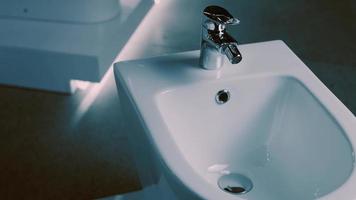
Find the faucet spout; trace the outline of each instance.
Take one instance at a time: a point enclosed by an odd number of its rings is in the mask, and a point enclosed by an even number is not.
[[[242,56],[238,49],[237,41],[227,33],[226,28],[227,25],[231,25],[238,24],[239,20],[235,18],[229,13],[225,9],[218,6],[209,6],[204,9],[203,23],[202,26],[201,49],[200,56],[200,64],[202,68],[207,69],[219,69],[223,64],[225,57],[227,57],[231,64],[236,64],[242,60]]]
[[[233,44],[229,44],[225,46],[224,50],[225,54],[229,60],[231,62],[229,63],[235,64],[239,63],[242,59],[241,53],[239,51],[237,47],[237,43],[231,43]]]

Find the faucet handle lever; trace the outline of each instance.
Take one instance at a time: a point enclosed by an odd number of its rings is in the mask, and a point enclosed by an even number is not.
[[[203,14],[209,19],[218,24],[227,25],[234,25],[239,24],[240,21],[236,18],[233,17],[227,10],[223,8],[218,6],[212,5],[213,6],[209,6],[204,9]]]

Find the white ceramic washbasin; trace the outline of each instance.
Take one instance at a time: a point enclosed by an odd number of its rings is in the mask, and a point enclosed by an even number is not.
[[[354,116],[281,41],[273,41],[239,46],[243,58],[240,64],[233,65],[226,63],[222,70],[208,71],[198,67],[199,51],[194,51],[143,60],[124,62],[116,64],[115,71],[123,108],[128,120],[127,124],[130,140],[143,186],[159,183],[162,177],[175,199],[234,199],[293,200],[324,199],[341,200],[356,199],[356,176],[354,170],[355,155],[353,150],[356,144],[356,120]],[[233,177],[239,173],[251,180],[251,190],[243,194],[232,194],[223,190],[219,184],[223,177]],[[224,89],[230,92],[230,98],[225,104],[216,104],[216,94]]]

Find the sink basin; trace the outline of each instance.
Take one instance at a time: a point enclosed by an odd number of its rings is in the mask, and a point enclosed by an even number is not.
[[[329,193],[344,183],[351,173],[353,168],[352,148],[343,130],[318,100],[295,78],[282,76],[272,77],[251,78],[199,84],[161,93],[156,98],[158,107],[164,121],[168,128],[175,143],[196,172],[214,186],[221,173],[209,173],[208,168],[215,165],[223,165],[226,173],[237,172],[248,175],[254,184],[254,190],[246,196],[256,200],[263,195],[265,199],[290,199],[290,195],[298,199],[310,199]],[[215,93],[222,88],[228,89],[231,95],[230,99],[225,105],[217,105],[214,99]]]
[[[239,46],[243,59],[239,65],[226,64],[221,70],[209,71],[201,69],[198,65],[199,51],[186,52],[143,60],[124,62],[116,64],[115,70],[122,107],[127,119],[126,128],[143,187],[155,185],[163,185],[160,194],[167,193],[170,198],[183,199],[260,199],[268,200],[347,199],[356,199],[356,176],[354,170],[355,155],[353,150],[356,143],[356,118],[317,78],[293,53],[281,40]],[[223,98],[223,103],[217,101],[220,90],[227,92]],[[248,192],[243,186],[248,181]],[[146,191],[146,196],[153,195]]]

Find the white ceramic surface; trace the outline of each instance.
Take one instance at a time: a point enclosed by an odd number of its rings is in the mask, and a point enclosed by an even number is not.
[[[209,71],[198,68],[198,51],[187,52],[142,60],[117,63],[115,69],[119,93],[127,119],[127,132],[132,131],[129,135],[143,187],[156,182],[158,176],[164,176],[177,197],[181,199],[263,199],[267,200],[286,199],[356,199],[356,176],[353,170],[354,158],[353,148],[356,144],[356,121],[353,115],[317,78],[295,55],[282,41],[273,41],[239,46],[243,57],[242,62],[236,65],[226,64],[221,70]],[[250,178],[254,186],[249,193],[242,195],[233,195],[221,190],[217,185],[218,178],[228,173],[240,173]],[[218,105],[215,101],[215,94],[222,89],[230,90],[231,98],[226,104]]]
[[[18,0],[6,0],[0,2],[0,84],[67,93],[74,92],[70,80],[79,80],[95,82],[99,82],[112,64],[115,58],[127,42],[130,37],[152,6],[153,0],[107,0],[99,1],[95,0],[57,1],[38,0],[34,1]]]

